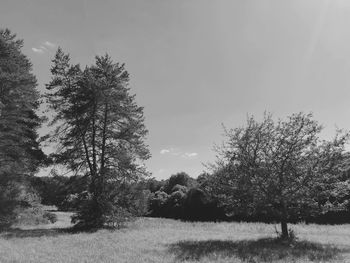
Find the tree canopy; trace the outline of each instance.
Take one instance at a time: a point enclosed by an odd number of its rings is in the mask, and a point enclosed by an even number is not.
[[[39,106],[39,94],[36,88],[37,83],[35,77],[32,73],[32,66],[29,60],[21,51],[24,41],[16,39],[16,35],[12,34],[10,30],[5,30],[0,30],[0,224],[10,222],[14,215],[14,211],[25,195],[25,191],[24,176],[32,174],[36,172],[40,164],[44,160],[44,155],[40,148],[37,131],[41,124],[41,120],[38,116],[36,112]]]
[[[63,164],[76,173],[80,173],[89,177],[90,181],[88,192],[88,205],[82,208],[77,218],[78,222],[89,227],[98,227],[103,225],[113,217],[114,210],[118,208],[118,187],[131,181],[135,181],[147,174],[143,161],[151,157],[148,148],[144,141],[147,133],[144,123],[143,108],[138,106],[135,101],[135,96],[131,94],[128,86],[129,76],[123,65],[113,62],[108,55],[96,57],[95,64],[82,70],[79,65],[71,65],[69,55],[58,49],[51,68],[52,80],[47,86],[47,97],[50,108],[57,113],[51,122],[56,128],[50,140],[58,144],[58,150],[53,156],[56,163]]]
[[[260,122],[251,117],[247,121],[246,126],[233,129],[225,129],[225,142],[220,146],[216,147],[218,158],[216,163],[212,166],[214,173],[212,180],[212,189],[220,198],[223,204],[234,212],[257,213],[271,214],[277,220],[281,222],[283,238],[288,236],[287,224],[292,218],[321,211],[330,207],[329,199],[335,191],[339,191],[341,182],[339,178],[343,171],[344,147],[349,135],[338,133],[332,141],[321,140],[319,137],[322,127],[317,121],[313,120],[312,114],[297,113],[290,116],[285,120],[279,120],[275,122],[270,114],[265,114],[264,119]]]

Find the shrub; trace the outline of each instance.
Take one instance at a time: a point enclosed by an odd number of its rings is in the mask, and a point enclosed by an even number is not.
[[[53,223],[57,221],[57,217],[55,214],[45,211],[42,206],[38,205],[38,206],[24,208],[20,208],[16,211],[18,215],[17,216],[14,223],[16,225],[24,225],[26,226],[46,224]]]
[[[193,188],[188,191],[186,198],[184,202],[184,209],[185,219],[195,221],[204,221],[223,220],[227,218],[222,208],[218,207],[218,203],[214,200],[206,193],[201,189],[197,188]]]
[[[178,219],[182,219],[184,215],[183,205],[186,195],[184,192],[180,191],[174,191],[169,197],[166,204],[166,217],[168,217]]]
[[[116,206],[118,207],[114,207],[113,211],[108,215],[106,217],[105,221],[107,225],[107,226],[118,229],[124,226],[125,223],[130,221],[135,218],[134,217],[127,209],[120,207]]]
[[[169,196],[168,195],[168,194],[162,191],[158,191],[150,195],[149,203],[150,211],[150,215],[153,216],[165,216],[165,205],[167,202]]]
[[[196,180],[192,178],[187,174],[185,172],[181,172],[171,176],[166,182],[166,183],[163,188],[163,191],[169,194],[171,193],[174,186],[179,185],[185,186],[189,188],[197,186],[197,184]]]
[[[57,215],[53,213],[46,211],[45,213],[44,211],[43,217],[49,221],[50,223],[54,223],[57,222]]]
[[[172,188],[171,193],[178,191],[179,191],[183,193],[187,193],[188,189],[186,186],[177,184]]]
[[[58,206],[59,210],[66,211],[74,211],[78,209],[79,205],[79,194],[77,193],[73,194],[68,194],[64,199]]]
[[[125,222],[130,220],[137,216],[142,216],[146,214],[148,210],[150,191],[142,189],[141,184],[121,183],[114,182],[107,186],[114,189],[106,191],[97,196],[87,191],[82,192],[81,194],[68,196],[66,199],[66,203],[74,204],[74,206],[78,212],[72,219],[72,223],[76,224],[76,227],[80,229],[88,229],[107,226],[120,228]]]

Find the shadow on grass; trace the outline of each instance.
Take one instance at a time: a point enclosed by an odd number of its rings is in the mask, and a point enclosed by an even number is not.
[[[186,260],[199,260],[204,257],[236,257],[248,262],[271,262],[277,260],[288,260],[287,262],[293,261],[293,260],[306,258],[312,261],[327,261],[338,258],[341,250],[333,246],[305,241],[284,242],[276,238],[263,238],[265,239],[233,241],[217,240],[191,241],[181,241],[171,245],[169,249],[171,253],[175,254],[177,260],[181,261]]]
[[[39,229],[41,228],[33,229],[28,229],[12,228],[6,230],[2,232],[0,232],[0,238],[8,239],[15,238],[37,237],[43,237],[43,236],[47,237],[53,237],[66,234],[70,234],[74,233],[71,228],[61,228]]]
[[[96,228],[82,228],[76,227],[72,226],[74,227],[64,228],[36,228],[30,229],[14,228],[10,228],[0,231],[0,238],[8,239],[15,238],[38,237],[52,237],[69,234],[90,233],[94,233],[98,231],[98,230],[105,229],[113,231],[117,229],[115,228],[108,227]]]

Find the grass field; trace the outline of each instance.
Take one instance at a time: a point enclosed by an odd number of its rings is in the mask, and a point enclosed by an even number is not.
[[[276,241],[275,225],[255,223],[196,223],[184,222],[166,219],[141,218],[129,224],[127,228],[116,230],[102,230],[92,233],[70,233],[63,229],[69,225],[69,213],[57,212],[58,220],[54,225],[15,228],[9,231],[0,233],[0,262],[26,262],[60,262],[64,263],[75,262],[108,262],[127,263],[155,262],[159,263],[178,262],[219,262],[223,263],[234,262],[350,262],[350,225],[330,226],[308,225],[299,224],[291,226],[298,237],[298,241],[292,244],[282,244]]]

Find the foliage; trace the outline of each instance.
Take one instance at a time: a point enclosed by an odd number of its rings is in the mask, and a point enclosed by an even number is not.
[[[165,182],[164,180],[160,181],[154,178],[149,178],[151,179],[145,180],[144,184],[146,189],[147,189],[152,193],[154,193],[160,190],[163,186],[164,188]]]
[[[184,202],[186,198],[186,192],[188,191],[184,192],[180,190],[179,190],[171,193],[167,201],[166,206],[167,211],[166,212],[167,217],[176,219],[180,219],[184,218]]]
[[[34,188],[40,195],[42,204],[47,205],[52,205],[56,206],[59,210],[68,211],[77,209],[76,198],[78,195],[86,190],[89,182],[87,177],[80,176],[78,175],[69,177],[65,176],[53,175],[54,176],[38,177],[34,176],[30,178],[31,184]]]
[[[57,113],[50,124],[57,126],[50,140],[58,144],[58,150],[53,157],[55,163],[59,163],[64,165],[75,173],[80,173],[89,178],[89,186],[87,190],[90,196],[84,203],[86,207],[82,208],[75,220],[86,227],[102,227],[106,222],[107,218],[111,218],[119,206],[116,204],[119,187],[125,183],[135,182],[147,174],[142,162],[150,156],[147,146],[144,142],[147,131],[144,125],[143,108],[136,105],[135,96],[130,94],[128,86],[129,76],[123,65],[113,62],[108,55],[96,57],[96,64],[81,70],[79,65],[71,65],[69,55],[64,54],[62,50],[58,49],[51,68],[52,80],[47,86],[47,97],[50,108]]]
[[[157,191],[150,196],[149,201],[150,215],[153,216],[157,217],[161,217],[165,216],[165,206],[169,197],[168,194],[162,191]]]
[[[196,184],[196,181],[184,172],[182,172],[171,176],[164,184],[159,190],[151,194],[149,198],[149,215],[151,216],[173,218],[180,219],[184,218],[184,202],[189,187]]]
[[[107,190],[101,198],[104,198],[104,201],[99,203],[105,205],[102,207],[95,207],[96,203],[91,201],[93,197],[89,191],[85,191],[79,194],[73,195],[70,196],[71,206],[76,208],[77,212],[73,217],[73,223],[75,223],[77,229],[84,228],[94,228],[102,223],[95,220],[103,220],[104,226],[116,227],[118,228],[135,217],[145,215],[148,209],[148,204],[149,192],[144,190],[140,189],[140,185],[134,184],[123,184],[118,185],[114,183],[113,187],[114,187],[113,191]],[[96,218],[94,215],[96,209],[101,209],[108,212],[103,213],[103,217]],[[88,221],[92,225],[86,225]],[[85,219],[82,223],[81,218]]]
[[[129,194],[124,196],[129,200],[129,204],[128,206],[134,216],[143,216],[147,214],[149,210],[149,201],[151,194],[152,193],[148,190],[143,188],[141,184],[135,184],[130,186]]]
[[[217,201],[205,191],[199,188],[191,188],[187,193],[186,198],[184,201],[184,219],[194,221],[217,221],[226,220],[227,218],[223,209],[219,205]]]
[[[54,214],[50,212],[44,210],[44,208],[40,205],[36,205],[34,206],[29,207],[25,208],[22,208],[17,211],[17,216],[14,222],[15,226],[27,226],[47,224],[51,223],[55,223],[57,220],[57,216]]]
[[[44,155],[40,148],[37,131],[41,124],[41,120],[36,113],[39,106],[39,94],[36,88],[36,77],[31,73],[32,65],[26,56],[22,54],[21,49],[24,41],[16,39],[16,35],[12,34],[7,28],[6,30],[0,30],[0,226],[9,225],[15,219],[17,208],[26,200],[23,200],[23,192],[26,191],[25,176],[35,173],[44,159]]]
[[[337,133],[336,137],[331,141],[321,141],[318,136],[323,128],[313,119],[311,114],[292,114],[287,120],[274,122],[270,114],[266,114],[261,122],[256,121],[253,117],[248,118],[246,127],[225,130],[226,139],[222,145],[216,148],[218,155],[217,163],[212,166],[214,173],[211,179],[211,190],[227,208],[236,213],[243,213],[252,214],[261,213],[270,214],[281,223],[283,237],[288,237],[287,222],[290,222],[292,218],[315,214],[332,208],[329,199],[335,191],[339,191],[339,177],[342,173],[344,153],[344,147],[349,135]]]
[[[172,188],[171,193],[178,191],[183,193],[187,193],[188,189],[186,186],[177,184],[178,185],[176,185]]]
[[[184,172],[180,172],[171,176],[166,182],[162,190],[169,194],[171,194],[172,190],[173,190],[174,186],[179,185],[185,186],[185,187],[189,188],[193,187],[197,185],[196,180],[192,178],[187,174]]]
[[[84,190],[83,192],[77,193],[71,193],[67,194],[63,200],[59,204],[58,209],[62,211],[78,211],[81,204],[82,198],[86,193]]]
[[[163,190],[168,190],[168,192],[160,190],[150,194],[149,199],[149,207],[148,216],[170,218],[197,221],[210,221],[223,220],[227,219],[223,210],[212,196],[200,188],[193,186],[198,185],[197,180],[190,177],[184,173],[179,173],[166,180]],[[170,191],[168,189],[175,183],[181,183],[179,184],[175,184]]]
[[[49,221],[50,223],[54,223],[57,222],[58,218],[57,220],[57,215],[51,212],[45,211],[43,215],[43,217]]]

